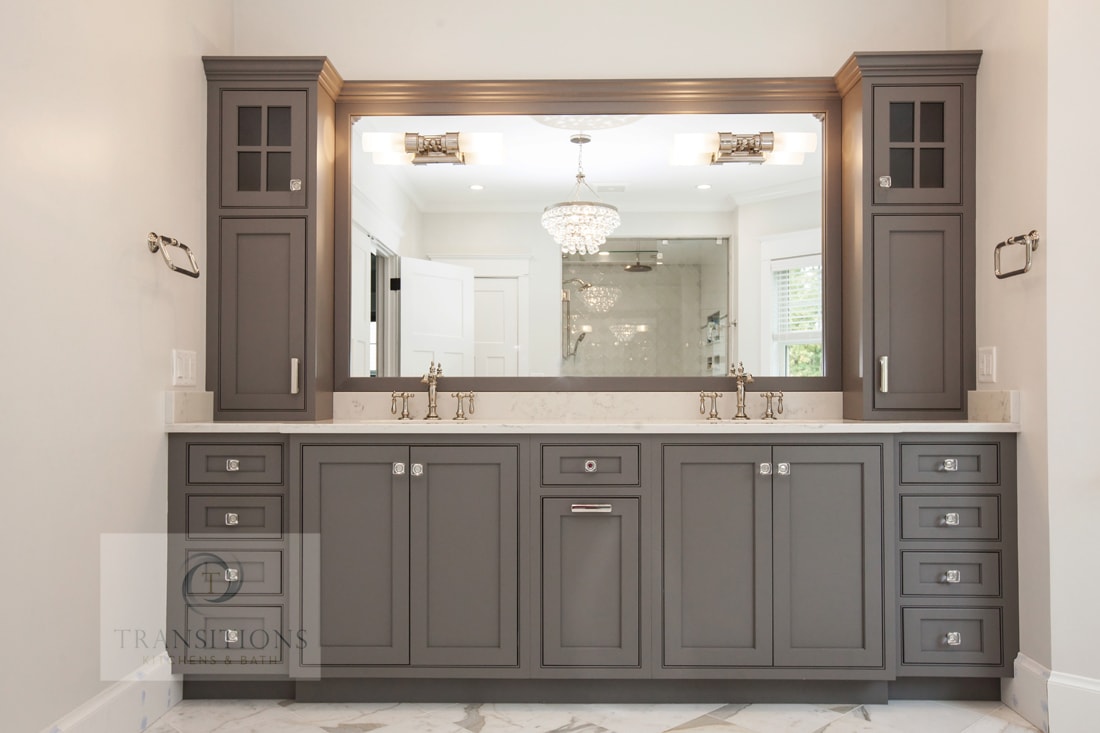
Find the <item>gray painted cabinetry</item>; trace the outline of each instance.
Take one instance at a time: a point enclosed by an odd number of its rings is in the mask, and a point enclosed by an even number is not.
[[[844,417],[859,419],[965,419],[968,389],[974,389],[974,215],[975,79],[981,52],[863,53],[854,55],[836,77],[843,100],[843,287]]]
[[[1009,675],[1017,647],[1014,439],[1011,435],[886,435],[748,436],[682,435],[561,441],[549,436],[422,436],[412,444],[396,436],[172,435],[170,442],[169,640],[176,668],[196,678],[259,673],[291,681],[303,699],[357,698],[371,691],[401,698],[414,694],[550,696],[571,680],[583,679],[615,695],[657,700],[681,681],[773,685],[748,692],[792,700],[794,680],[843,683],[837,694],[887,696],[887,686],[921,678],[994,678]],[[446,681],[492,681],[495,687],[436,687]],[[693,687],[694,695],[730,696],[732,688]],[[666,692],[638,684],[667,684]]]
[[[332,349],[332,151],[334,100],[342,81],[323,58],[275,59],[205,57],[208,86],[208,152],[207,381],[215,396],[215,420],[304,420],[331,417]]]

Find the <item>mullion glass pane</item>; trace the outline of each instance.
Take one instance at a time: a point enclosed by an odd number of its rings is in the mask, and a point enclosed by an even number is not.
[[[261,191],[261,152],[252,152],[238,151],[237,156],[237,191]]]
[[[914,184],[914,150],[910,148],[891,148],[889,169],[893,188],[912,188]]]
[[[915,121],[914,120],[915,108],[913,102],[891,102],[889,106],[890,112],[890,131],[889,138],[890,142],[914,142]]]
[[[266,191],[289,191],[289,182],[291,175],[291,156],[289,152],[268,152],[267,157],[267,164]]]
[[[920,142],[944,142],[944,102],[922,102],[920,106]]]
[[[268,145],[275,146],[291,146],[291,107],[268,107]]]
[[[238,107],[238,146],[258,146],[262,144],[262,109],[258,107]]]
[[[944,188],[944,148],[921,148],[920,153],[920,188]]]

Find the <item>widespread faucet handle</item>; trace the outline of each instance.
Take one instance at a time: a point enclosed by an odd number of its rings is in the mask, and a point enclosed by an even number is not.
[[[706,414],[705,401],[708,397],[711,400],[708,421],[715,421],[720,419],[718,415],[717,406],[717,400],[724,395],[720,392],[710,392],[700,391],[700,399],[699,410],[700,414]]]
[[[475,412],[474,405],[475,392],[471,391],[465,392],[452,392],[451,396],[457,398],[457,411],[453,420],[462,421],[466,420],[466,414],[464,410],[464,400],[468,400],[469,413],[472,415]]]

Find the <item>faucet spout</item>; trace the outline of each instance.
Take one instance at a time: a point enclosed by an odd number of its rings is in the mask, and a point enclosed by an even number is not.
[[[438,378],[442,376],[442,364],[438,365],[432,360],[427,374],[423,375],[421,382],[428,385],[428,412],[424,419],[427,420],[439,420],[440,418],[437,412],[437,394]]]

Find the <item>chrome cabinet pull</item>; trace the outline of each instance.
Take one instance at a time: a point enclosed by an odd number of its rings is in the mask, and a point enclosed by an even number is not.
[[[767,476],[772,474],[772,468],[771,463],[766,462],[762,462],[759,466],[759,475],[763,476]]]
[[[419,463],[413,463],[411,467],[411,474],[414,476],[419,476],[423,475],[424,471],[424,465]]]
[[[227,568],[224,572],[224,580],[227,582],[236,582],[240,580],[240,573],[239,569],[235,568]]]
[[[289,180],[289,190],[292,192],[297,192],[302,190],[302,179],[293,178]]]
[[[396,462],[392,464],[392,471],[393,475],[397,476],[404,475],[406,470],[406,465],[402,462]]]
[[[224,520],[226,526],[238,526],[240,521],[239,518],[239,514],[235,512],[226,512]]]
[[[957,472],[959,467],[958,459],[954,458],[945,458],[939,468],[940,471],[947,472]]]
[[[611,504],[571,504],[571,512],[576,513],[608,513],[612,512],[613,508]]]
[[[961,582],[961,571],[957,569],[949,569],[944,572],[940,582],[947,584],[957,584]]]
[[[880,188],[888,189],[892,187],[892,177],[888,175],[884,175],[878,177],[878,184]]]
[[[882,393],[889,393],[889,356],[880,356],[879,360],[880,368],[880,372],[879,391]]]
[[[955,631],[947,632],[944,638],[944,642],[949,646],[960,646],[962,643],[962,637],[961,632]]]
[[[229,644],[240,643],[240,631],[235,629],[227,629],[224,633],[224,639],[225,643]]]
[[[299,366],[299,358],[291,358],[290,362],[290,395],[298,395],[300,391]]]
[[[240,463],[239,459],[226,459],[226,466],[225,470],[228,472],[238,472],[240,469]]]
[[[782,476],[787,476],[791,474],[791,467],[789,463],[783,462],[777,463],[777,473]]]
[[[598,461],[595,459],[587,459],[584,463],[584,471],[587,473],[596,473],[598,470]]]
[[[945,526],[959,526],[961,522],[961,518],[959,512],[948,512],[943,515],[942,524]]]

